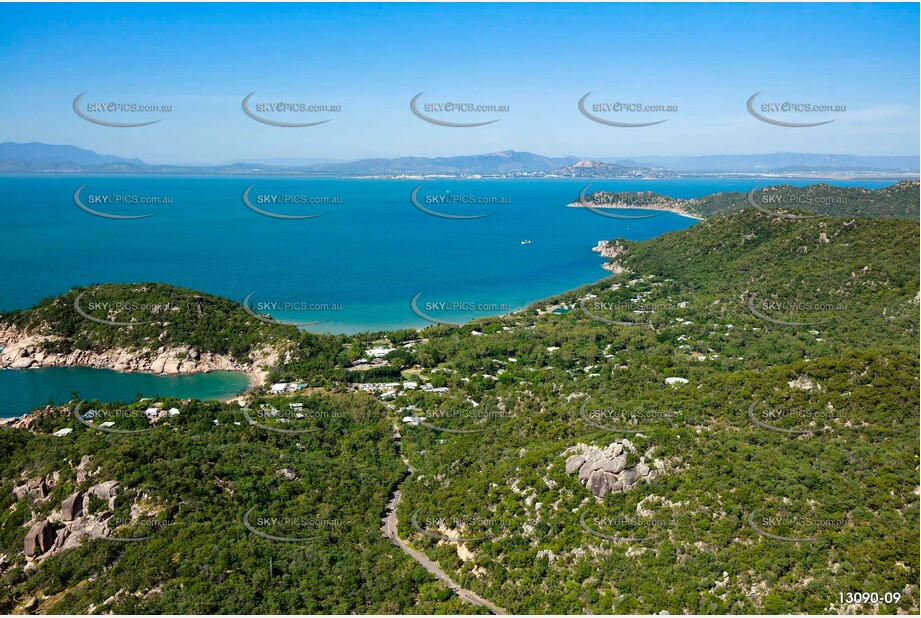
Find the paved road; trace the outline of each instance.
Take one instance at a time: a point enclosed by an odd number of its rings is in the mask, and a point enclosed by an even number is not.
[[[456,583],[441,569],[439,565],[405,543],[397,534],[397,519],[396,510],[402,496],[400,490],[396,490],[386,508],[386,515],[383,521],[382,529],[386,537],[390,539],[393,544],[399,547],[408,555],[434,576],[445,583],[463,600],[472,604],[485,607],[495,614],[500,615],[508,612],[481,597],[475,593],[461,587]]]

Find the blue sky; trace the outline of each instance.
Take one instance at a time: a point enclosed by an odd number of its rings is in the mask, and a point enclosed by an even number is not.
[[[189,163],[276,158],[353,158],[471,154],[511,149],[556,156],[615,157],[632,155],[794,152],[917,155],[919,140],[919,12],[918,4],[388,4],[181,4],[1,4],[0,9],[0,62],[4,76],[0,141],[72,144],[104,153],[138,157],[150,162]],[[334,117],[333,122],[307,128],[279,128],[258,123],[242,114],[240,100],[254,90],[258,99],[342,105],[339,114],[308,114],[311,120]],[[104,127],[80,119],[71,109],[73,98],[87,90],[86,100],[171,104],[171,113],[119,116],[117,120],[164,118],[159,124],[129,129]],[[507,114],[442,116],[453,121],[502,119],[482,128],[448,128],[427,123],[410,114],[409,100],[422,90],[431,102],[446,100],[510,106]],[[785,128],[757,121],[746,110],[746,99],[759,90],[763,101],[788,101],[846,105],[846,113],[775,115],[795,121],[837,119],[821,127]],[[591,90],[591,102],[624,101],[678,106],[678,112],[667,114],[609,114],[606,118],[631,121],[669,119],[663,124],[639,128],[610,127],[590,121],[578,112],[577,101]],[[279,120],[300,121],[305,115],[277,116]]]

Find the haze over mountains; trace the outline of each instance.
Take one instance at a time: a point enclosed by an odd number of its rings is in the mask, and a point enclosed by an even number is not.
[[[675,156],[642,156],[623,159],[601,159],[625,165],[636,165],[666,168],[683,171],[728,172],[744,171],[779,171],[791,169],[844,170],[876,170],[917,172],[919,168],[919,157],[903,156],[869,156],[834,154],[788,153],[772,153],[768,154],[734,155]]]
[[[920,158],[909,156],[869,156],[834,154],[786,153],[740,155],[671,156],[588,159],[576,156],[550,157],[528,152],[507,151],[463,156],[375,158],[343,162],[315,159],[267,159],[215,165],[182,165],[148,164],[139,159],[105,155],[70,145],[53,145],[34,142],[24,144],[0,142],[0,173],[73,173],[84,172],[117,174],[136,173],[161,174],[254,174],[356,176],[442,175],[451,176],[515,176],[605,178],[662,178],[717,174],[744,174],[816,177],[820,175],[878,175],[886,177],[918,176]]]

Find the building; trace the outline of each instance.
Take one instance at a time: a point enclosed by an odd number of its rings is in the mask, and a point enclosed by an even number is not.
[[[398,388],[400,384],[397,382],[389,382],[387,383],[361,383],[357,385],[359,389],[369,393],[382,392]]]
[[[365,351],[366,355],[373,358],[382,358],[391,352],[395,351],[395,348],[391,347],[373,347]]]

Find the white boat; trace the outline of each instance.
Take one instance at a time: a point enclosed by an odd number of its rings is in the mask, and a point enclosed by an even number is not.
[[[531,244],[531,240],[524,240],[520,242],[522,245],[526,245]]]

